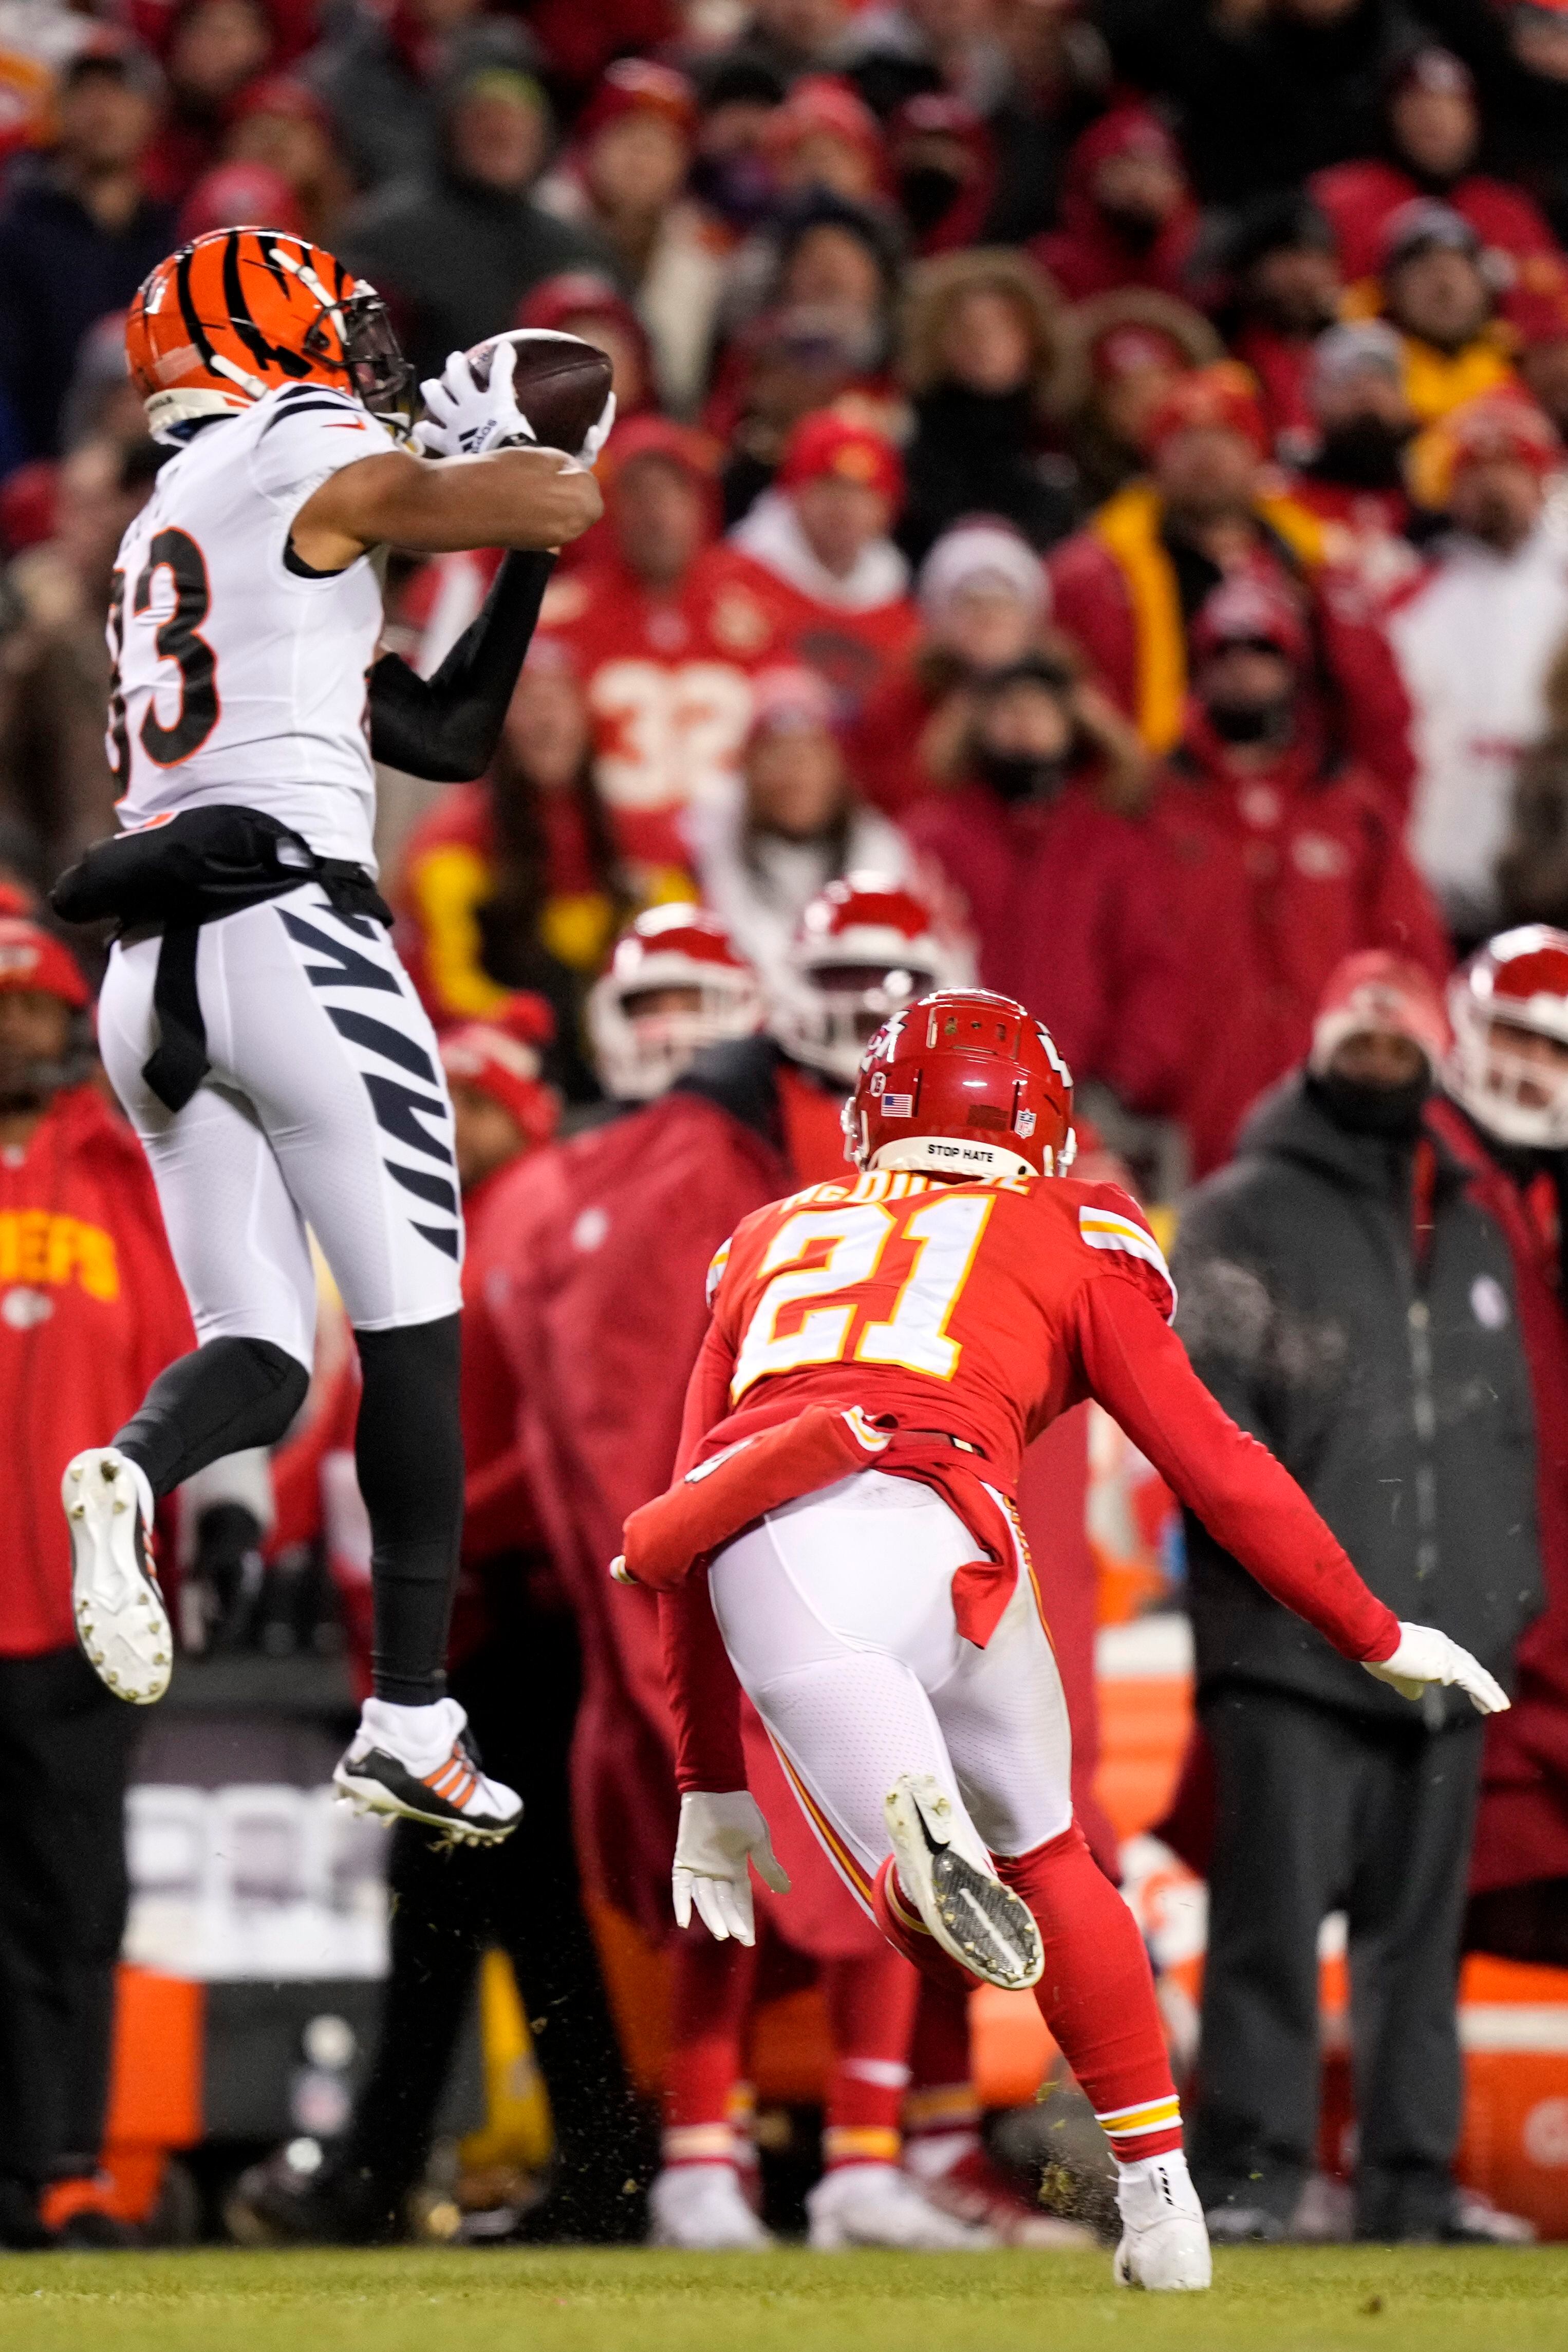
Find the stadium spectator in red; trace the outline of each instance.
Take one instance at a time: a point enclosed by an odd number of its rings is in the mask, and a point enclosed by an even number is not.
[[[32,456],[53,456],[58,447],[60,405],[82,336],[104,313],[125,306],[146,273],[174,243],[174,211],[149,190],[144,163],[163,104],[163,79],[148,52],[108,28],[93,33],[61,72],[56,107],[58,136],[51,149],[17,157],[7,173],[0,215],[0,385]]]
[[[884,193],[887,162],[880,125],[847,82],[830,75],[811,74],[794,83],[783,106],[772,112],[766,130],[768,153],[777,190],[786,197],[820,191],[858,205],[875,201]]]
[[[1549,419],[1519,392],[1503,391],[1456,408],[1420,437],[1411,452],[1410,482],[1418,503],[1451,524],[1392,613],[1388,630],[1414,712],[1412,738],[1417,762],[1410,837],[1412,852],[1460,941],[1473,944],[1489,929],[1495,911],[1495,864],[1504,835],[1515,763],[1522,751],[1545,731],[1547,676],[1568,631],[1568,547],[1546,504],[1546,484],[1563,465],[1563,446]]]
[[[551,213],[593,230],[613,258],[652,341],[658,392],[664,407],[687,415],[695,409],[705,386],[713,319],[722,282],[724,240],[715,237],[704,215],[681,194],[693,154],[697,119],[696,95],[688,78],[664,66],[626,57],[610,65],[575,125],[563,162],[540,184],[539,200]]]
[[[1124,287],[1150,287],[1175,296],[1184,293],[1197,239],[1198,215],[1176,143],[1157,115],[1142,104],[1121,102],[1080,134],[1069,153],[1064,176],[1059,226],[1034,239],[1029,249],[1071,301]]]
[[[1384,153],[1331,166],[1312,176],[1310,193],[1333,224],[1345,278],[1352,283],[1378,273],[1383,234],[1392,214],[1419,196],[1440,201],[1468,220],[1483,247],[1518,261],[1555,253],[1556,242],[1545,217],[1523,188],[1475,169],[1484,129],[1474,77],[1458,56],[1426,43],[1408,52],[1389,79]]]
[[[1058,318],[1058,364],[1051,387],[1050,404],[1074,471],[1073,487],[1080,520],[1145,469],[1148,425],[1178,376],[1222,360],[1225,347],[1211,323],[1191,306],[1147,289],[1125,289],[1068,307]]]
[[[1164,863],[1170,929],[1182,975],[1173,1003],[1186,1008],[1178,1112],[1187,1131],[1194,1171],[1201,1175],[1227,1160],[1243,1117],[1262,1092],[1305,1055],[1323,986],[1346,956],[1372,949],[1390,950],[1440,980],[1450,961],[1443,925],[1403,845],[1386,795],[1374,778],[1326,746],[1312,707],[1310,644],[1300,604],[1273,581],[1238,572],[1209,593],[1191,628],[1194,694],[1182,741],[1162,776],[1148,820]]]
[[[962,759],[970,718],[969,688],[990,674],[1009,668],[1039,646],[1048,610],[1048,583],[1038,558],[1012,527],[981,517],[959,524],[936,541],[918,573],[917,596],[923,634],[910,654],[874,686],[845,737],[846,752],[856,781],[873,805],[895,818],[923,794],[952,780]]]
[[[270,229],[297,236],[308,235],[306,221],[289,181],[268,165],[247,163],[218,163],[195,180],[181,207],[176,234],[187,242],[217,228],[265,223]]]
[[[396,311],[404,346],[422,376],[438,373],[448,355],[507,327],[525,294],[538,282],[569,269],[609,267],[604,247],[585,226],[557,220],[542,208],[533,193],[551,138],[551,113],[543,91],[520,61],[526,52],[515,29],[494,20],[468,37],[458,63],[439,85],[440,155],[421,173],[404,161],[404,177],[369,195],[344,218],[335,247],[346,267],[369,278]],[[356,124],[362,119],[358,96],[344,96]]]
[[[770,607],[782,636],[799,658],[828,677],[843,717],[849,718],[885,668],[910,650],[919,624],[908,593],[909,565],[889,534],[904,496],[903,468],[897,449],[882,434],[829,412],[805,416],[788,437],[774,483],[730,535],[729,546],[742,561],[741,576]]]
[[[1515,1643],[1540,1603],[1541,1567],[1524,1287],[1510,1272],[1505,1232],[1426,1104],[1448,1040],[1441,1001],[1431,977],[1394,956],[1361,954],[1341,965],[1326,984],[1306,1062],[1258,1107],[1233,1165],[1208,1178],[1184,1206],[1173,1268],[1182,1298],[1176,1325],[1198,1373],[1223,1408],[1293,1473],[1389,1608],[1416,1610],[1510,1680]],[[1187,1541],[1201,1725],[1210,1750],[1214,1796],[1209,1922],[1192,2167],[1216,2241],[1290,2236],[1318,2144],[1320,2078],[1319,1940],[1323,1916],[1342,1904],[1347,1913],[1351,2038],[1358,2125],[1353,2168],[1354,2235],[1376,2242],[1517,2239],[1520,2226],[1460,2196],[1451,2173],[1462,2108],[1456,1978],[1484,1733],[1459,1693],[1437,1691],[1417,1713],[1282,1614],[1189,1514]]]
[[[1052,470],[1045,454],[1047,403],[1058,360],[1059,307],[1047,282],[1026,256],[995,248],[950,253],[917,266],[909,281],[900,372],[913,400],[915,430],[905,455],[908,490],[897,537],[916,562],[942,532],[966,515],[985,514],[1004,518],[1041,551],[1067,534],[1074,520],[1074,505],[1060,466]]]
[[[596,777],[620,856],[644,874],[643,898],[681,895],[671,877],[684,873],[687,852],[678,820],[687,803],[722,793],[733,782],[752,714],[751,674],[788,646],[795,613],[761,568],[713,537],[719,513],[714,450],[702,436],[662,418],[645,416],[616,431],[602,466],[607,515],[593,556],[552,585],[542,617],[544,633],[566,648],[584,687],[592,730]]]
[[[167,84],[166,111],[145,165],[148,186],[156,196],[179,205],[197,180],[216,160],[228,107],[242,89],[267,68],[273,51],[273,29],[263,0],[181,0],[173,16],[162,59]]]
[[[1148,423],[1149,476],[1128,485],[1049,559],[1056,622],[1079,645],[1098,676],[1156,753],[1171,751],[1183,732],[1188,681],[1187,632],[1203,601],[1228,572],[1253,569],[1288,585],[1311,614],[1322,721],[1404,803],[1412,772],[1405,694],[1364,590],[1331,566],[1331,546],[1319,519],[1275,488],[1266,471],[1267,432],[1251,375],[1232,362],[1178,377]]]
[[[1376,600],[1385,599],[1411,575],[1417,559],[1405,532],[1414,514],[1405,478],[1404,457],[1416,428],[1405,387],[1404,356],[1398,339],[1384,321],[1370,320],[1331,327],[1313,348],[1305,394],[1312,428],[1310,449],[1291,479],[1294,501],[1345,535],[1334,541],[1334,562],[1352,569]]]
[[[1142,763],[1131,730],[1103,697],[1058,659],[1034,655],[971,686],[971,722],[956,784],[906,810],[901,822],[919,851],[934,861],[957,894],[978,940],[981,982],[1024,1002],[1050,1029],[1079,1083],[1099,1082],[1133,1111],[1163,1111],[1173,1100],[1184,1042],[1172,1013],[1181,987],[1158,853],[1144,829],[1113,804],[1142,784]]]
[[[520,304],[514,321],[516,327],[574,334],[604,350],[611,360],[617,420],[624,424],[657,404],[652,352],[646,330],[638,315],[609,278],[592,271],[569,271],[542,282]]]
[[[481,782],[447,786],[406,839],[393,888],[401,951],[437,1026],[500,1017],[516,990],[529,990],[553,1007],[557,1036],[547,1055],[549,1074],[574,1101],[595,1091],[575,1045],[583,996],[634,899],[632,876],[617,848],[612,819],[595,785],[587,714],[580,683],[560,647],[542,640],[521,673],[490,773]]]
[[[1313,436],[1308,386],[1316,341],[1339,316],[1342,288],[1334,235],[1321,210],[1308,198],[1294,194],[1259,199],[1238,215],[1221,246],[1220,260],[1225,282],[1222,310],[1231,353],[1251,370],[1257,380],[1272,446],[1287,461],[1298,458]]]
[[[1548,260],[1533,259],[1523,264],[1504,301],[1504,316],[1515,347],[1515,363],[1521,383],[1562,434],[1568,429],[1568,265],[1560,257]]]
[[[941,92],[922,92],[905,100],[895,112],[888,131],[889,163],[899,205],[916,251],[924,256],[979,244],[994,199],[995,174],[994,147],[984,118],[965,100]]]
[[[223,152],[228,161],[264,165],[279,173],[289,185],[313,241],[331,244],[335,226],[353,191],[349,173],[336,145],[331,116],[324,102],[309,85],[295,77],[273,74],[250,84],[232,103]]]
[[[1470,223],[1447,205],[1424,198],[1400,207],[1384,223],[1379,254],[1379,277],[1367,299],[1400,335],[1405,353],[1406,394],[1418,423],[1428,424],[1466,402],[1507,384],[1512,379],[1506,338],[1496,320],[1497,299],[1479,237]]]
[[[54,2242],[38,2216],[38,2191],[58,2182],[51,2201],[68,2243],[122,2243],[119,2228],[91,2206],[108,2094],[115,1971],[127,1909],[124,1793],[134,1717],[99,1683],[77,1645],[68,1540],[57,1497],[66,1463],[108,1416],[130,1412],[151,1379],[195,1342],[148,1171],[137,1142],[92,1084],[87,985],[67,949],[37,923],[10,914],[0,920],[0,1407],[17,1494],[0,1537],[0,2247],[40,2247]]]

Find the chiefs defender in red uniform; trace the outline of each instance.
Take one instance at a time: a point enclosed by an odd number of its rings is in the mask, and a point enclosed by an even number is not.
[[[1508,1705],[1485,1669],[1436,1630],[1403,1624],[1373,1595],[1290,1476],[1209,1398],[1168,1324],[1174,1295],[1157,1242],[1120,1188],[1060,1181],[1072,1158],[1071,1078],[1046,1032],[1012,1000],[971,991],[935,993],[889,1020],[867,1049],[845,1125],[859,1180],[816,1186],[747,1216],[717,1263],[713,1318],[687,1401],[679,1482],[627,1527],[627,1570],[660,1585],[684,1800],[674,1867],[677,1914],[697,1909],[720,1937],[750,1927],[749,1861],[773,1872],[767,1828],[745,1787],[733,1677],[757,1706],[812,1826],[892,1941],[929,1968],[1034,1990],[1043,2015],[1093,2105],[1120,2165],[1118,2281],[1151,2288],[1202,2288],[1210,2279],[1207,2236],[1182,2151],[1180,2120],[1145,1954],[1131,1914],[1094,1864],[1072,1813],[1067,1713],[1043,1613],[1050,1594],[1021,1543],[1014,1499],[1023,1447],[1068,1405],[1096,1396],[1236,1559],[1342,1651],[1412,1697],[1429,1682],[1458,1683],[1484,1713]]]

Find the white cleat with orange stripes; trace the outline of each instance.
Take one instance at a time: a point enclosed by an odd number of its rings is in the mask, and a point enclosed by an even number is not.
[[[468,1736],[465,1710],[449,1696],[425,1706],[397,1706],[374,1697],[364,1702],[359,1729],[332,1777],[337,1793],[358,1811],[416,1821],[441,1832],[443,1843],[499,1844],[517,1825],[523,1811],[521,1798],[505,1785],[486,1778]]]

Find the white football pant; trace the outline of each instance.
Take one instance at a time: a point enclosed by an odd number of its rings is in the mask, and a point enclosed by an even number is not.
[[[100,1044],[109,1076],[149,1156],[171,1244],[201,1342],[226,1335],[267,1339],[311,1365],[317,1293],[306,1227],[314,1233],[356,1329],[384,1330],[448,1317],[459,1310],[462,1233],[449,1100],[433,1030],[380,922],[336,914],[314,883],[202,927],[196,980],[212,1069],[187,1106],[174,1114],[149,1090],[141,1070],[159,1041],[153,999],[160,939],[114,947],[100,1003]]]
[[[862,1903],[889,1846],[883,1801],[900,1774],[929,1771],[967,1814],[985,1848],[1005,1857],[1022,1853],[1064,1832],[1072,1821],[1070,1736],[1064,1694],[1026,1560],[1020,1559],[1016,1588],[986,1648],[978,1650],[957,1632],[951,1592],[954,1570],[977,1558],[976,1541],[941,1496],[918,1482],[868,1470],[772,1513],[713,1559],[709,1580],[718,1622],[739,1679],[760,1714],[822,1843]]]

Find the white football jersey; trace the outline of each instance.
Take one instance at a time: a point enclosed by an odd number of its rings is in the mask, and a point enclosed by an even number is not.
[[[116,672],[108,733],[109,758],[121,785],[121,822],[131,828],[195,805],[231,803],[265,812],[297,831],[321,856],[353,859],[374,870],[374,785],[367,728],[367,680],[383,624],[382,566],[374,551],[335,574],[316,576],[289,567],[289,533],[302,503],[341,467],[397,446],[385,427],[355,401],[320,383],[275,390],[234,418],[209,425],[161,469],[151,499],[125,533],[115,571],[107,633]]]

